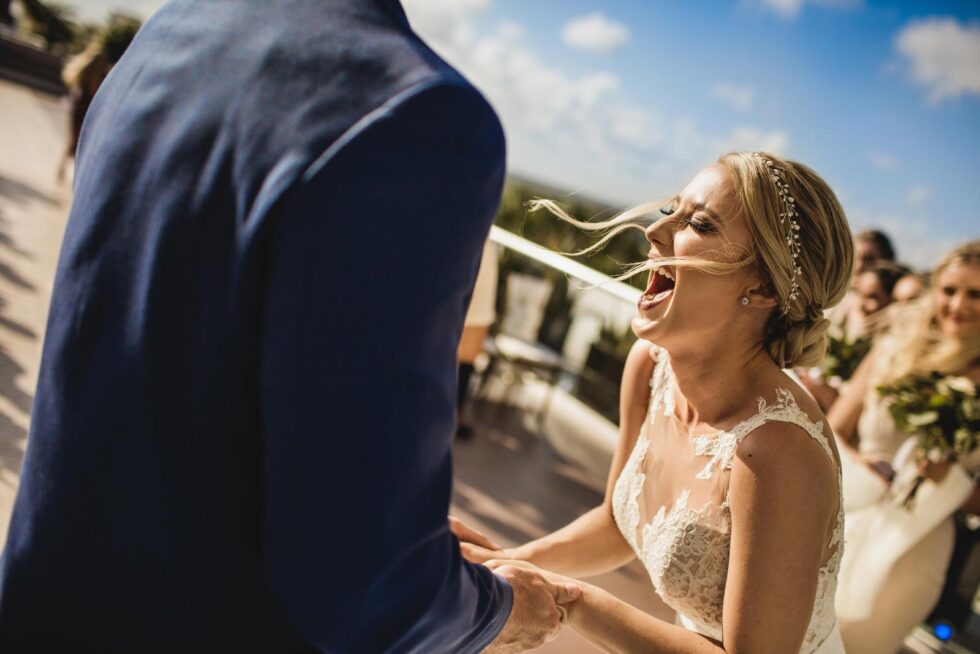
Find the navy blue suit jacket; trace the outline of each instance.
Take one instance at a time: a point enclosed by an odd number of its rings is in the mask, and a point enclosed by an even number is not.
[[[0,652],[477,652],[493,639],[510,614],[511,588],[484,568],[462,561],[446,520],[451,486],[456,344],[504,173],[504,141],[497,117],[479,93],[415,37],[395,0],[174,0],[149,21],[95,99],[83,131],[72,208],[56,278],[25,463],[0,573]]]

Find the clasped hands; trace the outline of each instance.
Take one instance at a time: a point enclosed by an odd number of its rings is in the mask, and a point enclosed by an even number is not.
[[[449,523],[451,531],[459,540],[462,555],[470,562],[482,564],[509,582],[514,594],[513,608],[507,623],[498,636],[484,652],[495,654],[509,654],[532,649],[556,637],[564,623],[568,620],[573,603],[581,596],[581,588],[575,580],[542,570],[530,563],[509,558],[509,552],[501,548],[480,532],[450,516]]]

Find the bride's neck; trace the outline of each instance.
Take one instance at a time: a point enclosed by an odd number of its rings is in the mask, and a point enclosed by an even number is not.
[[[676,399],[677,415],[683,422],[692,426],[722,424],[739,413],[746,403],[755,400],[760,377],[776,367],[766,350],[758,344],[742,347],[721,347],[708,350],[683,350],[669,352],[670,361],[679,395]]]

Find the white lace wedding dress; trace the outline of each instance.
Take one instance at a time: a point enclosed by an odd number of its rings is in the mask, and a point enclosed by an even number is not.
[[[789,422],[800,427],[821,444],[833,461],[834,455],[825,437],[823,424],[811,421],[796,403],[790,391],[778,388],[775,401],[768,403],[760,397],[758,413],[729,430],[691,434],[674,415],[673,375],[666,352],[656,347],[652,351],[657,360],[651,382],[652,392],[649,410],[635,446],[616,483],[613,500],[614,517],[620,529],[648,571],[658,595],[678,613],[678,622],[691,630],[722,641],[723,604],[729,557],[731,521],[727,499],[731,465],[738,444],[753,431],[767,421]],[[844,654],[844,649],[835,619],[834,600],[843,546],[843,512],[839,508],[833,533],[827,545],[825,562],[819,572],[815,604],[800,653],[807,654]]]

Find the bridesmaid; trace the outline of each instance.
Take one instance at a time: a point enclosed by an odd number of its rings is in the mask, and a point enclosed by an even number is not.
[[[910,514],[885,496],[872,505],[847,514],[848,533],[837,604],[842,634],[848,654],[895,654],[907,633],[928,616],[942,590],[954,543],[953,512],[958,509],[980,514],[980,490],[969,482],[966,474],[980,471],[980,451],[958,461],[920,466],[929,490],[920,491],[914,513]],[[898,430],[876,388],[915,374],[941,373],[967,377],[980,384],[980,239],[957,247],[943,258],[934,273],[931,293],[895,309],[887,332],[880,338],[828,415],[845,453],[883,478],[882,489],[893,476],[914,476],[916,464],[908,454],[910,434]]]

